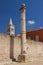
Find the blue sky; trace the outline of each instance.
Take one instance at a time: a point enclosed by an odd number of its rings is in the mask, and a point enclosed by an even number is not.
[[[39,27],[43,27],[43,0],[0,0],[0,33],[6,33],[7,25],[9,24],[10,16],[12,18],[13,22],[13,23],[15,26],[15,30],[16,32],[14,33],[19,34],[20,32],[20,11],[19,10],[22,3],[25,3],[26,5],[26,30],[29,31],[27,30],[31,29],[35,30],[41,28]],[[31,21],[32,22],[36,22],[33,24],[28,23]]]

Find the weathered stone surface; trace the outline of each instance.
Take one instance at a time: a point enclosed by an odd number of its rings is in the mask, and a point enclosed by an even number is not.
[[[18,62],[25,62],[26,58],[25,60],[25,55],[22,55],[22,54],[18,56]]]
[[[32,40],[28,40],[27,38],[27,42],[23,45],[25,45],[26,55],[27,53],[26,58],[26,60],[29,61],[43,61],[43,43],[41,42],[36,42]],[[4,34],[0,34],[0,60],[5,59],[10,59],[10,39],[9,35]],[[20,56],[21,50],[21,39],[19,37],[15,37],[14,40],[14,47],[13,45],[14,49],[13,47],[14,51],[13,49],[14,57],[17,61],[18,59],[19,54]]]
[[[10,39],[8,35],[4,34],[0,34],[0,59],[9,58],[9,54],[10,48]]]

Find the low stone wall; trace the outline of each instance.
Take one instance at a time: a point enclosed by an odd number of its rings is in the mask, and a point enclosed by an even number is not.
[[[17,60],[18,58],[18,56],[21,52],[21,39],[17,37],[15,37],[14,42],[14,56]]]
[[[0,59],[5,59],[9,58],[9,57],[10,53],[9,55],[10,47],[10,39],[8,35],[4,34],[0,34]]]
[[[27,50],[26,48],[27,56],[27,60],[34,61],[43,61],[43,43],[41,42],[37,42],[33,41],[29,40],[31,41],[27,40]]]
[[[9,35],[6,35],[6,34],[0,34],[0,61],[1,59],[10,59],[10,55],[15,58],[17,60],[19,55],[20,55],[21,52],[21,39],[19,37],[14,37],[14,39],[13,42],[11,42],[12,41],[11,38],[9,37]],[[36,42],[32,40],[29,40],[27,39],[26,43],[24,44],[25,45],[25,51],[26,51],[26,60],[28,60],[28,61],[33,61],[34,60],[34,61],[37,61],[39,60],[42,61],[43,60],[43,43],[42,42]],[[13,51],[13,52],[12,52]],[[13,53],[13,54],[12,54]]]

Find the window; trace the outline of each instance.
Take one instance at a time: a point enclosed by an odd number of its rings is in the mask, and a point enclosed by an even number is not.
[[[35,40],[38,41],[39,41],[39,37],[40,36],[36,35]]]
[[[31,40],[31,37],[28,37],[29,40]]]

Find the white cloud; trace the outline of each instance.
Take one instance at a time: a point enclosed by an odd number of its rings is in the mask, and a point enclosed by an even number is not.
[[[40,29],[43,29],[43,27],[40,27]]]
[[[28,20],[28,24],[32,25],[36,23],[35,22],[34,20],[30,20],[29,22]]]

